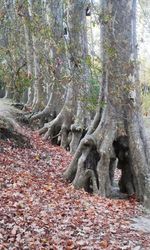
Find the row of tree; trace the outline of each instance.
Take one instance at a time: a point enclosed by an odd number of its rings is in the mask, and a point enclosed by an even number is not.
[[[131,195],[136,194],[139,200],[144,201],[146,205],[150,206],[150,177],[149,150],[143,126],[139,86],[137,61],[136,20],[136,0],[100,0],[99,4],[86,0],[43,0],[39,1],[29,0],[9,0],[1,2],[2,7],[0,12],[1,26],[1,42],[2,46],[1,55],[1,77],[5,84],[5,97],[14,98],[17,102],[24,101],[26,111],[31,111],[30,122],[35,123],[38,119],[40,128],[39,132],[44,135],[44,139],[50,138],[52,142],[59,144],[74,155],[72,162],[64,174],[64,178],[73,183],[76,188],[83,188],[87,191],[108,197],[112,195],[113,173],[116,166],[121,169],[121,178],[119,182],[120,191]],[[88,23],[99,26],[100,38],[99,46],[100,50],[100,58],[96,56],[96,52],[91,52],[90,48],[94,37],[90,37]],[[99,86],[96,85],[99,80]]]

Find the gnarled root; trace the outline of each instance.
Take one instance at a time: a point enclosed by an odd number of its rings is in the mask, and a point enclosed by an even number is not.
[[[44,117],[48,118],[46,117],[50,116],[50,110],[47,109],[46,111],[46,109],[44,110],[32,115],[30,119],[30,123],[31,123],[36,120],[38,119],[42,120],[46,118]]]
[[[147,207],[150,207],[150,176],[148,147],[143,133],[142,132],[142,127],[138,126],[138,123],[134,123],[134,118],[128,121],[128,126],[124,131],[120,133],[116,125],[116,121],[110,117],[106,119],[102,119],[100,123],[92,134],[87,134],[81,141],[70,165],[64,174],[64,178],[68,181],[72,182],[75,188],[84,188],[86,191],[96,193],[102,196],[111,197],[111,196],[115,197],[114,194],[113,184],[114,170],[117,166],[121,171],[121,177],[118,184],[121,192],[126,194],[129,196],[135,194],[137,198],[145,203]],[[118,198],[119,193],[117,195]]]
[[[63,110],[62,110],[55,119],[50,122],[45,124],[44,127],[39,130],[40,135],[41,134],[44,134],[44,140],[46,140],[49,138],[51,139],[52,143],[58,144],[65,148],[66,149],[70,148],[69,147],[70,140],[69,139],[70,128],[72,120],[72,117],[67,114],[64,115]]]
[[[82,154],[82,150],[90,144],[91,145],[93,145],[94,141],[94,138],[92,136],[88,135],[89,136],[84,137],[81,141],[77,149],[73,159],[71,163],[67,169],[64,174],[64,179],[65,179],[70,182],[72,182],[75,177],[77,171],[78,165],[78,161]]]
[[[59,116],[58,115],[55,119],[50,122],[45,124],[44,127],[39,130],[40,135],[41,134],[45,134],[43,138],[45,140],[47,140],[50,136],[50,138],[52,142],[52,143],[56,143],[57,145],[57,140],[59,133],[61,129],[61,117]]]
[[[116,154],[117,150],[114,153],[114,142],[116,139],[117,130],[116,129],[115,121],[111,120],[111,123],[108,119],[107,123],[101,122],[93,134],[90,135],[88,134],[82,139],[72,161],[70,165],[64,174],[64,178],[68,181],[73,182],[73,185],[77,188],[83,188],[87,191],[97,193],[102,196],[110,197],[112,193],[112,189],[114,174],[114,170],[119,163],[121,159],[116,160]],[[128,194],[132,194],[134,190],[133,185],[133,178],[127,178],[127,174],[132,177],[131,170],[129,173],[126,168],[122,170],[122,176],[120,182],[120,188],[123,187]],[[121,148],[120,150],[118,154],[121,152]],[[124,183],[124,177],[126,181]]]
[[[100,151],[98,151],[97,140],[93,133],[92,135],[87,135],[82,139],[76,152],[74,156],[74,158],[70,165],[64,174],[64,178],[69,181],[73,182],[73,185],[77,188],[84,188],[86,191],[91,192],[97,193],[103,195],[109,195],[110,193],[110,181],[109,170],[111,155],[111,151],[105,149],[108,147],[108,149],[112,147],[113,139],[113,135],[111,138],[108,145],[108,139],[109,138],[105,138],[102,147]]]

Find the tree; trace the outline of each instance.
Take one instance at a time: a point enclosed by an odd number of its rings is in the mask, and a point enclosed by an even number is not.
[[[83,131],[86,126],[85,119],[87,115],[83,99],[86,94],[86,89],[88,89],[89,72],[88,67],[86,63],[86,58],[88,55],[87,43],[86,28],[86,13],[87,1],[82,0],[74,2],[75,1],[70,0],[68,6],[68,11],[67,15],[68,17],[67,21],[68,27],[69,40],[66,45],[67,46],[68,66],[70,76],[70,80],[67,89],[65,102],[60,112],[54,120],[47,124],[40,130],[40,134],[45,133],[44,139],[52,138],[61,135],[61,144],[64,148],[68,148],[70,146],[72,154],[74,153],[81,137]],[[72,137],[71,144],[68,139],[70,131],[72,132]]]
[[[45,16],[45,25],[44,29],[46,33],[45,35],[44,44],[45,44],[44,59],[46,65],[44,65],[43,70],[45,78],[46,83],[45,84],[47,89],[48,99],[47,103],[42,111],[34,114],[33,115],[30,120],[31,122],[37,119],[42,119],[46,120],[47,117],[50,120],[51,115],[53,117],[55,112],[56,114],[60,111],[61,101],[58,105],[57,99],[61,100],[64,91],[61,83],[62,79],[66,73],[66,58],[64,38],[63,21],[63,1],[55,1],[51,0],[49,3],[45,3],[45,11],[43,15]]]
[[[64,174],[65,179],[72,182],[76,188],[83,188],[88,191],[91,191],[100,195],[110,197],[111,193],[110,170],[114,161],[114,157],[118,157],[118,168],[120,168],[122,173],[119,183],[120,191],[132,195],[135,193],[138,199],[142,201],[148,206],[150,206],[150,172],[149,151],[144,129],[140,105],[140,100],[138,74],[138,70],[136,62],[137,57],[136,36],[136,0],[113,0],[101,0],[101,7],[100,17],[101,25],[101,45],[103,69],[101,96],[99,103],[99,109],[87,134],[81,141],[70,165]]]

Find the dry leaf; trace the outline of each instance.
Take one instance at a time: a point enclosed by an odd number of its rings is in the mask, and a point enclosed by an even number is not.
[[[107,240],[103,240],[100,242],[100,246],[103,248],[107,248],[108,246],[108,241]]]

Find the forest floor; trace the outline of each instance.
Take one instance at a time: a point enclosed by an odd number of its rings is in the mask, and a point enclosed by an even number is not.
[[[71,184],[64,182],[63,177],[64,171],[70,162],[72,158],[70,154],[60,147],[54,146],[47,141],[43,141],[41,136],[36,132],[24,127],[22,129],[30,141],[30,147],[16,147],[14,141],[9,139],[4,141],[0,139],[0,250],[69,250],[73,249],[86,250],[98,250],[102,249],[113,250],[142,250],[148,250],[150,245],[150,230],[149,215],[143,213],[143,207],[133,198],[126,200],[108,199],[88,194],[82,190],[75,190]]]

